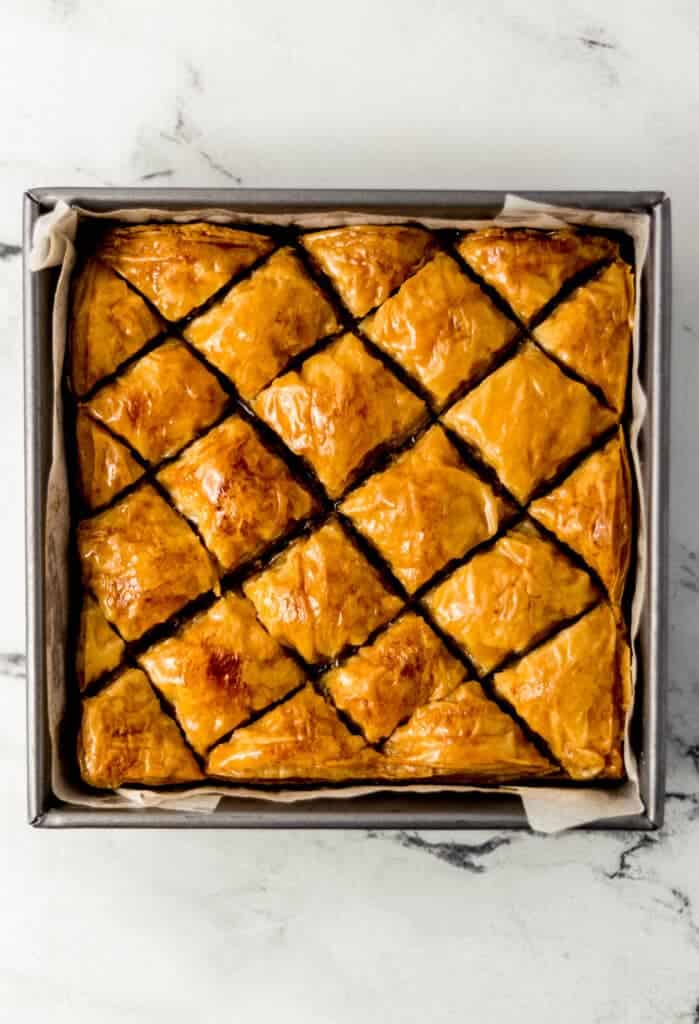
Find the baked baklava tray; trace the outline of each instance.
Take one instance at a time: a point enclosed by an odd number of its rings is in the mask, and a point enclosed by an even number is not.
[[[333,224],[314,229],[250,221],[241,223],[79,221],[62,389],[70,506],[67,694],[59,738],[64,775],[92,807],[110,793],[157,804],[199,793],[285,799],[391,790],[611,791],[629,778],[625,731],[634,693],[630,631],[637,558],[637,483],[630,443],[636,275],[633,241],[623,231],[571,226],[550,230],[492,225],[463,230],[414,222]]]

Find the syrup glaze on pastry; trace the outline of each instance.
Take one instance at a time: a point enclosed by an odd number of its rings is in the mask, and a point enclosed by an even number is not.
[[[421,704],[447,695],[464,678],[464,668],[447,650],[442,642],[422,618],[414,613],[407,613],[390,626],[371,644],[363,647],[345,662],[322,677],[321,683],[328,691],[337,707],[346,712],[360,727],[369,742],[377,742],[392,733],[396,726]]]
[[[120,664],[125,650],[125,643],[108,622],[96,601],[88,595],[84,598],[81,611],[76,662],[76,672],[80,689],[83,690],[102,675],[113,670]]]
[[[70,338],[70,368],[71,384],[75,394],[81,396],[102,379],[113,372],[126,360],[162,331],[165,325],[137,293],[100,260],[93,258],[87,262],[77,276],[73,287]]]
[[[460,254],[476,273],[497,290],[524,322],[529,322],[548,302],[554,298],[568,279],[601,260],[613,258],[618,254],[618,245],[604,236],[580,234],[570,230],[544,231],[525,229],[490,228],[467,234],[458,245]]]
[[[177,321],[202,304],[237,274],[246,269],[273,249],[273,242],[265,235],[209,223],[194,223],[179,225],[141,225],[114,229],[105,237],[99,250],[100,258],[130,282],[135,288],[149,299],[168,321]]]
[[[463,462],[441,427],[435,426],[385,471],[374,475],[345,500],[341,509],[379,550],[408,591],[414,592],[452,559],[461,557],[469,550],[494,534],[509,510],[507,504]]]
[[[198,433],[219,417],[229,399],[216,378],[178,341],[171,339],[137,361],[120,377],[100,390],[88,405],[91,414],[132,445],[144,459],[154,463],[177,452]]]
[[[230,571],[244,561],[251,559],[295,524],[310,515],[314,507],[314,500],[307,490],[295,481],[283,460],[264,447],[251,424],[234,415],[210,431],[158,474],[158,479],[169,492],[179,510],[196,525],[208,548],[215,555],[223,571]]]
[[[632,512],[631,505],[631,477],[623,434],[620,430],[601,450],[591,455],[556,488],[530,506],[531,515],[581,556],[597,573],[607,589],[612,603],[617,604],[621,601],[630,560]]]
[[[525,522],[515,527],[487,550],[477,554],[426,596],[425,603],[438,625],[461,645],[481,673],[487,673],[510,654],[521,652],[540,639],[558,624],[579,614],[599,596],[588,574],[574,565],[554,544],[543,537],[530,523]]]
[[[552,752],[573,779],[618,778],[623,775],[623,724],[631,693],[630,650],[611,608],[602,603],[573,625],[562,631],[511,668],[495,675],[494,684],[498,693],[512,704],[518,713],[548,744]]]
[[[403,602],[384,586],[377,572],[354,545],[337,521],[332,520],[308,537],[295,542],[265,570],[244,584],[244,592],[256,607],[258,616],[269,632],[282,643],[295,648],[307,662],[320,662],[336,656],[348,645],[360,645],[377,628],[394,616],[401,608]]]
[[[177,726],[162,709],[144,673],[136,668],[125,671],[111,684],[95,696],[84,700],[78,747],[78,754],[82,778],[90,785],[100,788],[116,788],[126,783],[138,783],[150,786],[197,781],[203,777],[195,758],[185,743]]]
[[[405,226],[360,225],[321,231],[303,236],[302,243],[323,272],[328,275],[343,301],[353,315],[363,316],[382,302],[413,273],[418,270],[433,251],[434,241],[431,235],[423,229]]]
[[[585,386],[565,376],[554,362],[529,342],[523,349],[447,412],[443,421],[472,446],[495,471],[504,484],[520,502],[525,503],[539,485],[546,481],[615,422],[615,415],[599,403]]]
[[[317,285],[308,275],[292,250],[285,248],[276,253],[250,277],[233,288],[220,303],[191,323],[185,332],[186,338],[215,366],[233,380],[240,394],[250,400],[281,371],[292,357],[308,348],[319,339],[339,331],[340,324],[330,303]]]
[[[323,351],[309,358],[300,369],[280,377],[254,401],[254,409],[279,435],[292,451],[308,460],[332,498],[339,496],[371,453],[384,444],[398,443],[420,425],[426,415],[425,404],[387,370],[379,360],[370,355],[357,337],[347,333]]]
[[[480,287],[463,273],[453,259],[444,254],[439,254],[404,284],[399,291],[362,324],[365,333],[400,364],[429,391],[436,404],[443,405],[454,391],[483,373],[495,357],[517,334],[518,327],[500,311]]]
[[[82,497],[89,509],[95,509],[107,503],[125,488],[140,479],[144,470],[125,446],[96,422],[82,407],[77,413],[76,432],[79,484]]]
[[[303,681],[303,672],[256,620],[254,606],[243,597],[228,593],[190,621],[174,636],[150,648],[138,659],[154,684],[171,704],[189,741],[198,753],[204,754],[211,745],[257,711],[279,700]]]
[[[167,619],[199,594],[218,586],[218,580],[209,557],[193,532],[150,485],[144,485],[107,510],[78,524],[78,546],[84,583],[93,591],[105,616],[126,640],[135,640],[152,627]]]

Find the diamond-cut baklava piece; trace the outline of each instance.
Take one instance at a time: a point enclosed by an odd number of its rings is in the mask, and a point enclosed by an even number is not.
[[[413,592],[451,560],[462,556],[473,547],[493,535],[508,512],[508,505],[462,461],[456,449],[439,426],[434,426],[409,451],[403,454],[384,472],[374,475],[345,500],[341,509],[371,541],[391,565],[392,570],[408,591]]]
[[[82,778],[90,785],[100,788],[116,788],[125,783],[139,783],[145,785],[160,785],[196,781],[203,777],[195,758],[185,743],[177,726],[162,709],[144,673],[136,668],[122,672],[115,681],[95,696],[84,700],[81,726],[78,743],[78,754]]]
[[[398,443],[419,426],[426,416],[425,404],[407,388],[377,359],[369,355],[361,341],[352,334],[346,334],[323,351],[309,358],[297,372],[291,372],[278,379],[255,400],[255,409],[293,451],[311,464],[332,497],[339,496],[370,455],[383,445]]]
[[[464,667],[448,651],[442,642],[424,620],[414,613],[408,613],[393,624],[370,645],[365,646],[341,665],[323,676],[321,682],[337,706],[358,724],[369,741],[376,742],[391,734],[398,724],[423,703],[446,696],[464,679]]]
[[[446,413],[443,421],[472,446],[495,471],[502,482],[521,503],[527,502],[534,491],[615,422],[616,416],[597,401],[585,386],[567,377],[556,364],[529,342],[519,353],[496,371]]]
[[[602,260],[616,257],[619,245],[604,236],[581,234],[571,230],[545,231],[525,229],[506,229],[494,227],[466,235],[458,245],[458,250],[469,266],[500,294],[523,321],[528,322],[557,295],[567,280]]]
[[[73,288],[70,339],[70,372],[72,388],[77,395],[84,394],[160,333],[165,325],[137,293],[101,261],[92,258],[78,274]]]
[[[418,379],[440,407],[461,386],[470,382],[486,370],[496,355],[512,341],[518,329],[494,304],[481,288],[463,273],[453,259],[444,254],[439,254],[404,284],[399,291],[362,324],[365,333],[381,348],[400,363],[406,371]]]
[[[503,781],[545,775],[554,771],[553,767],[525,736],[518,724],[486,697],[478,682],[466,681],[445,698],[428,703],[418,708],[408,722],[394,733],[384,746],[386,773],[396,777],[422,775],[453,775],[476,781]]]
[[[307,662],[320,662],[336,656],[348,645],[360,645],[377,628],[394,616],[402,606],[402,601],[388,590],[375,570],[350,540],[338,523],[333,520],[309,536],[294,543],[265,570],[244,584],[245,595],[254,603],[259,618],[271,634],[282,643],[295,648]]]
[[[246,269],[273,249],[274,243],[266,235],[208,223],[141,225],[114,229],[105,237],[99,251],[101,259],[116,270],[151,301],[168,321],[177,321],[201,305],[237,274]]]
[[[139,660],[155,685],[174,708],[179,722],[189,741],[198,753],[204,754],[210,746],[257,711],[277,701],[303,682],[303,673],[297,664],[259,624],[252,603],[230,592],[191,620],[174,636],[150,648]]]
[[[617,260],[591,282],[581,287],[567,300],[563,302],[535,329],[534,336],[541,345],[585,380],[599,388],[609,404],[618,412],[623,411],[628,373],[634,308],[634,289],[632,272],[625,262]]]
[[[108,502],[125,488],[141,478],[144,472],[143,468],[134,458],[127,448],[96,422],[83,409],[79,409],[77,416],[76,430],[79,484],[81,493],[88,508],[94,509]]]
[[[554,543],[546,539],[528,522],[512,529],[488,550],[478,554],[427,595],[425,603],[438,625],[461,645],[481,673],[487,673],[510,654],[524,651],[560,623],[581,613],[599,596],[589,575],[575,566]]]
[[[318,266],[331,280],[350,312],[356,316],[362,316],[382,302],[424,263],[434,249],[434,239],[426,230],[408,226],[359,225],[321,231],[303,236],[302,242]]]
[[[251,725],[238,729],[231,738],[213,749],[207,761],[207,774],[225,779],[254,780],[308,779],[331,781],[340,781],[351,778],[371,778],[381,757],[359,737],[351,733],[339,719],[335,711],[309,685]]]
[[[215,366],[232,379],[241,395],[247,399],[252,398],[278,374],[292,357],[304,351],[320,339],[339,330],[340,324],[330,303],[316,283],[309,277],[300,261],[290,248],[285,248],[276,253],[247,279],[233,288],[222,301],[191,323],[184,333],[187,339]]]
[[[136,362],[120,377],[100,390],[88,405],[91,414],[129,442],[144,459],[154,463],[177,452],[197,434],[219,417],[228,399],[217,380],[182,343],[171,339]]]
[[[80,689],[84,689],[101,676],[115,669],[121,662],[125,648],[125,643],[105,618],[98,604],[93,598],[85,596],[81,612],[76,660],[76,672]]]
[[[623,434],[620,430],[600,451],[591,455],[558,487],[531,505],[529,510],[532,516],[574,550],[595,570],[606,587],[613,603],[621,602],[630,559],[632,518],[631,505],[631,479]]]
[[[510,703],[529,726],[544,739],[569,775],[575,779],[620,778],[624,773],[622,749],[625,713],[631,698],[630,650],[610,606],[602,604],[524,658],[511,668],[495,675],[494,682],[497,692]]]
[[[223,570],[229,571],[253,557],[314,510],[314,502],[310,494],[294,480],[284,462],[263,445],[252,426],[238,416],[233,416],[195,442],[176,460],[159,473],[158,479],[169,492],[179,510],[195,523],[208,548],[217,558]]]
[[[218,582],[209,557],[193,532],[180,515],[169,507],[152,486],[144,485],[107,510],[81,523],[78,528],[78,544],[84,583],[93,591],[106,617],[127,641],[135,640],[156,624],[163,621],[201,593],[217,586]]]

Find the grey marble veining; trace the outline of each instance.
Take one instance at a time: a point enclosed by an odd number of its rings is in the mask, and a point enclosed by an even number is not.
[[[229,1016],[257,1021],[317,1022],[504,1020],[582,1024],[699,1023],[699,549],[697,456],[699,444],[699,304],[696,285],[699,9],[682,0],[648,12],[629,0],[563,6],[555,1],[410,5],[359,0],[341,14],[319,0],[289,4],[88,3],[84,0],[12,0],[3,7],[0,55],[3,137],[0,158],[0,537],[0,772],[2,915],[0,934],[0,1007],[13,1022],[210,1021]],[[661,833],[583,833],[544,838],[523,833],[35,833],[24,824],[23,494],[20,320],[20,194],[31,185],[242,185],[263,186],[665,188],[674,200],[675,277],[672,388],[671,625],[670,718],[667,823]]]

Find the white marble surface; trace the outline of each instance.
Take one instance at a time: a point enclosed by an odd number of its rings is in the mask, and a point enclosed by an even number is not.
[[[0,597],[0,802],[4,837],[0,849],[0,1019],[23,1022],[248,1020],[306,1022],[507,1020],[668,1024],[699,1021],[699,675],[695,656],[699,599],[697,443],[699,436],[699,304],[697,300],[699,45],[699,10],[693,0],[586,2],[458,0],[264,3],[4,0],[0,36],[0,480]],[[667,825],[659,834],[570,834],[550,840],[526,835],[311,833],[45,833],[25,826],[20,304],[20,195],[29,186],[145,183],[179,185],[533,187],[654,187],[672,194],[675,219],[675,314],[673,370],[671,733]]]

